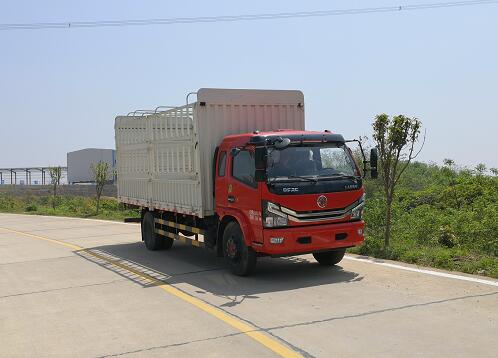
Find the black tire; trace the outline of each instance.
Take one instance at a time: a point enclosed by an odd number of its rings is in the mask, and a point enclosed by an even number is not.
[[[155,228],[154,217],[151,212],[146,212],[143,218],[142,225],[142,237],[144,242],[147,249],[153,251],[163,249],[170,249],[173,243],[173,239],[163,237],[155,232]]]
[[[336,264],[340,262],[343,258],[345,254],[346,249],[336,249],[338,250],[317,253],[313,253],[313,255],[316,260],[320,265],[331,266]]]
[[[248,276],[254,269],[256,264],[257,258],[256,252],[250,247],[246,246],[241,227],[235,222],[230,222],[226,227],[223,234],[223,254],[233,274],[240,276]]]

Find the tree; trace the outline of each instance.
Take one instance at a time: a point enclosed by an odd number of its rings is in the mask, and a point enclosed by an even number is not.
[[[487,169],[486,165],[483,163],[479,163],[475,168],[475,172],[477,176],[481,176],[485,174],[487,170]]]
[[[373,138],[379,151],[380,170],[386,202],[384,237],[384,251],[387,252],[390,243],[392,212],[392,205],[396,186],[403,173],[411,162],[420,152],[422,148],[416,153],[414,152],[415,146],[419,136],[421,127],[421,122],[415,118],[411,118],[401,115],[390,117],[386,114],[381,114],[376,116],[373,124]]]
[[[451,159],[447,158],[446,157],[443,161],[443,164],[445,167],[452,168],[455,166],[455,161]]]
[[[56,205],[57,191],[58,184],[59,186],[62,175],[62,169],[59,165],[58,167],[51,167],[47,170],[49,170],[49,174],[51,178],[51,182],[53,186],[53,197],[52,206],[54,210]]]
[[[91,167],[94,176],[94,180],[96,184],[96,194],[97,204],[96,211],[97,215],[99,214],[100,204],[100,199],[102,194],[103,188],[109,178],[109,163],[100,161],[96,164],[92,164]]]

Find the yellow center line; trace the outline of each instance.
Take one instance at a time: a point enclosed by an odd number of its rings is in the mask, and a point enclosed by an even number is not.
[[[250,337],[279,355],[283,357],[302,357],[299,353],[295,351],[266,334],[261,332],[255,327],[199,299],[178,289],[171,285],[154,277],[134,269],[122,263],[98,254],[80,246],[73,244],[29,233],[1,227],[0,229],[6,231],[36,239],[42,240],[67,247],[76,251],[82,251],[119,268],[126,270],[146,280],[160,288],[164,291],[196,307],[231,326]]]

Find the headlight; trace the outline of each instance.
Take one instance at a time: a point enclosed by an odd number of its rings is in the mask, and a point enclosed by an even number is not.
[[[358,205],[351,210],[351,219],[354,220],[360,220],[362,217],[362,215],[365,203],[365,194],[363,194],[358,203]]]
[[[283,227],[288,225],[288,219],[287,215],[280,211],[280,206],[276,204],[271,202],[263,201],[263,211],[262,209],[263,217],[263,226],[267,228],[278,227]]]

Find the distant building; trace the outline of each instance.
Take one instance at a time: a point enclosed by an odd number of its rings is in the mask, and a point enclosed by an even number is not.
[[[67,153],[67,172],[68,183],[72,184],[77,183],[90,183],[94,182],[93,171],[92,173],[91,164],[96,164],[101,161],[109,163],[109,178],[113,181],[115,180],[115,176],[113,175],[116,164],[115,150],[109,149],[88,148]]]

